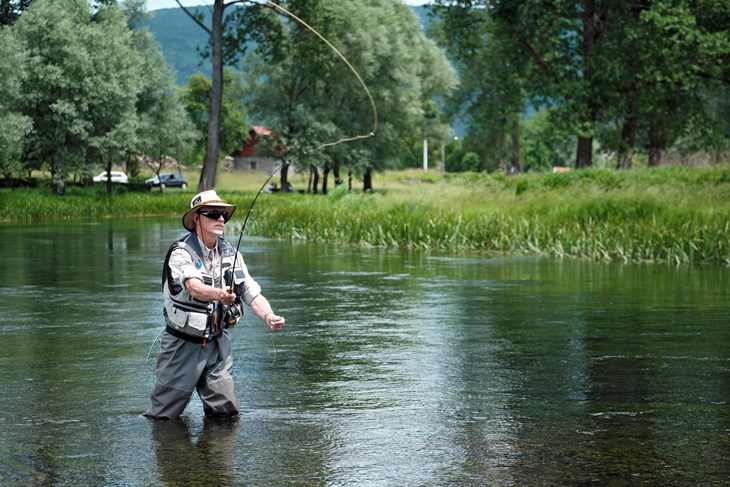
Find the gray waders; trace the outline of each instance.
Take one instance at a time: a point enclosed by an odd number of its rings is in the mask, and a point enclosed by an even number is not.
[[[215,417],[235,416],[239,412],[232,375],[233,360],[230,339],[226,333],[222,333],[214,339],[209,341],[203,346],[201,342],[192,341],[177,337],[166,331],[161,335],[161,347],[157,362],[157,380],[151,395],[151,405],[145,415],[152,418],[173,419],[181,415],[192,397],[192,393],[196,390],[202,402],[206,416]]]

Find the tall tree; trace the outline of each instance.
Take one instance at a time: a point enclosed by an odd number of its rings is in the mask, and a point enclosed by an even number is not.
[[[488,43],[512,46],[512,51],[529,62],[524,88],[536,108],[548,108],[557,131],[576,135],[576,167],[592,166],[594,139],[600,136],[602,145],[618,153],[618,167],[629,167],[633,149],[647,145],[652,165],[661,163],[668,149],[681,138],[703,139],[706,145],[716,145],[716,122],[709,116],[706,95],[728,81],[730,3],[714,0],[681,1],[671,0],[639,0],[635,2],[621,2],[609,0],[578,0],[559,2],[540,0],[446,0],[437,2],[447,21],[459,18],[459,8],[464,11],[462,18],[484,17],[494,20],[470,38],[465,33],[475,24],[455,24],[447,34],[467,46],[485,32]],[[467,87],[469,69],[460,70]],[[500,57],[490,52],[488,60],[491,65]],[[472,87],[471,93],[475,95],[480,92]]]
[[[20,175],[23,171],[23,167],[20,161],[24,146],[26,135],[30,132],[32,125],[31,119],[21,113],[18,102],[20,98],[21,86],[26,76],[26,52],[14,38],[11,31],[6,28],[0,28],[0,174],[9,177],[13,175]]]
[[[478,151],[484,163],[482,169],[492,170],[498,167],[505,170],[523,171],[519,146],[520,122],[526,105],[525,79],[527,67],[526,58],[521,55],[509,36],[500,31],[500,24],[493,21],[489,8],[475,8],[467,2],[454,3],[446,0],[436,0],[431,12],[433,19],[431,30],[445,48],[451,60],[459,71],[460,84],[449,104],[452,116],[458,116],[467,126],[467,136],[466,145]]]
[[[232,5],[241,3],[241,0],[236,0],[229,2],[222,0],[214,0],[209,26],[204,23],[204,16],[198,10],[194,13],[182,5],[179,0],[174,0],[193,21],[209,35],[210,41],[210,54],[212,65],[211,87],[207,128],[206,147],[204,161],[197,190],[202,191],[214,188],[220,151],[220,127],[223,91],[223,84],[224,48],[223,44],[224,14],[225,10]]]
[[[689,135],[697,141],[704,138],[706,143],[714,138],[700,135],[715,132],[716,124],[709,111],[707,92],[716,89],[723,83],[730,84],[730,3],[711,0],[702,0],[695,2],[679,2],[667,0],[654,0],[648,9],[643,10],[640,17],[638,29],[644,41],[639,52],[640,68],[637,73],[639,92],[644,102],[652,109],[645,112],[647,139],[650,166],[659,165],[665,162],[667,152],[682,135]]]
[[[129,154],[130,157],[142,156],[147,164],[158,176],[167,163],[177,161],[179,171],[181,158],[190,151],[198,134],[185,109],[182,90],[176,86],[174,74],[165,63],[161,53],[152,40],[144,36],[147,46],[140,46],[146,54],[143,66],[144,73],[142,90],[137,101],[137,114],[138,120],[136,137],[138,142],[134,152]],[[159,191],[163,191],[162,184]]]
[[[57,194],[63,194],[68,173],[75,172],[89,175],[97,163],[108,167],[132,143],[135,124],[135,103],[141,88],[142,73],[139,69],[140,54],[134,48],[132,35],[127,26],[127,18],[118,6],[114,5],[93,11],[86,0],[48,0],[34,3],[12,27],[28,54],[28,73],[20,99],[23,112],[33,120],[34,127],[24,153],[28,169],[47,163],[51,169],[53,190]]]
[[[324,168],[325,176],[332,170],[337,180],[341,169],[366,175],[395,164],[400,153],[401,134],[412,131],[414,127],[424,127],[426,108],[449,92],[455,82],[453,71],[434,43],[426,39],[412,9],[396,2],[383,0],[357,1],[287,1],[287,7],[315,28],[342,52],[366,82],[375,100],[380,120],[376,139],[337,145],[309,157],[304,161]],[[257,49],[245,61],[249,107],[282,135],[289,155],[357,134],[366,134],[373,129],[373,113],[367,97],[350,70],[328,47],[302,26],[283,17],[271,18],[269,22],[278,26],[261,33]]]

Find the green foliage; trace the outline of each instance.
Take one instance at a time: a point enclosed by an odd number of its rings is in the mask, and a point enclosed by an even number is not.
[[[402,135],[417,131],[435,137],[446,138],[446,127],[437,116],[425,117],[426,113],[435,114],[439,98],[445,95],[454,83],[453,72],[436,46],[423,35],[418,20],[409,8],[396,2],[378,0],[371,2],[320,0],[314,2],[284,2],[284,5],[326,37],[348,60],[363,78],[374,98],[379,116],[376,138],[334,147],[317,155],[317,165],[324,167],[338,166],[354,173],[363,173],[368,166],[377,169],[393,167],[404,150]],[[275,34],[262,39],[244,62],[247,85],[247,106],[287,141],[287,150],[294,153],[355,135],[366,135],[375,129],[374,113],[362,88],[349,68],[314,34],[285,18],[271,13],[264,23],[261,19],[267,12],[241,16],[259,21],[248,29],[254,35],[264,27]],[[417,144],[415,136],[408,140]]]
[[[460,170],[492,170],[512,166],[516,170],[521,170],[519,160],[511,154],[511,138],[518,136],[514,129],[525,106],[526,59],[514,48],[510,37],[501,33],[499,24],[494,22],[489,8],[471,8],[475,2],[453,2],[444,0],[434,2],[432,23],[429,30],[444,48],[459,72],[460,83],[447,105],[447,114],[466,122],[466,144],[469,150],[474,151],[482,162],[475,168],[472,159],[461,165]]]
[[[101,2],[93,8],[85,0],[49,0],[34,3],[9,30],[1,32],[4,38],[0,50],[11,49],[0,58],[0,94],[7,95],[7,104],[0,100],[0,164],[3,173],[25,174],[44,167],[50,168],[54,192],[64,193],[68,176],[74,174],[86,180],[104,168],[108,170],[114,165],[120,166],[138,155],[149,155],[150,151],[171,153],[173,143],[160,138],[159,133],[167,129],[178,141],[188,133],[184,113],[174,107],[180,106],[172,79],[159,54],[159,48],[146,30],[131,31],[143,16],[141,0],[126,1],[123,8],[113,2]],[[165,114],[153,121],[152,113],[164,105],[161,97],[172,92]],[[17,86],[21,79],[23,89],[18,91]]]
[[[242,143],[248,136],[248,126],[242,101],[245,94],[240,76],[233,71],[226,69],[224,73],[224,88],[221,111],[221,121],[219,130],[220,144],[220,154],[229,154],[241,147]],[[185,109],[189,117],[198,133],[194,154],[189,163],[202,160],[204,154],[208,124],[208,110],[212,85],[212,81],[202,73],[198,72],[189,78],[188,83],[183,92]]]
[[[324,196],[293,193],[262,196],[247,229],[248,233],[283,239],[459,252],[468,251],[500,252],[630,262],[663,262],[683,264],[704,262],[730,264],[730,192],[728,167],[705,169],[672,167],[626,171],[590,169],[560,174],[489,175],[482,173],[444,174],[417,171],[385,175],[384,190],[371,194],[347,192],[343,185]],[[62,198],[54,198],[48,189],[0,190],[0,214],[5,221],[52,219],[146,215],[178,215],[189,203],[190,193],[121,193],[111,200],[96,189],[73,188]],[[251,201],[258,189],[243,192],[221,191],[229,201]],[[228,230],[236,234],[242,221],[232,221]]]
[[[612,153],[622,167],[631,167],[634,151],[648,150],[650,166],[665,163],[667,152],[673,148],[684,154],[705,150],[715,152],[726,149],[729,138],[720,101],[715,98],[730,75],[727,60],[730,55],[730,3],[707,0],[692,2],[659,1],[645,2],[554,2],[548,5],[540,0],[514,1],[435,0],[433,29],[459,70],[461,85],[452,102],[453,113],[466,121],[469,148],[486,157],[488,168],[505,167],[510,143],[518,141],[519,132],[514,130],[515,115],[523,114],[528,104],[550,110],[555,116],[541,122],[546,127],[523,127],[521,145],[525,168],[544,169],[554,165],[571,165],[563,152],[566,147],[575,151],[578,167],[594,165],[595,143]],[[568,147],[562,140],[568,136],[575,140]]]
[[[558,130],[551,120],[550,112],[542,110],[537,112],[523,125],[522,138],[522,150],[523,162],[525,171],[548,171],[555,166],[570,166],[572,161],[572,154],[575,149],[575,141],[566,134]]]
[[[136,49],[143,54],[141,70],[146,73],[142,81],[142,89],[137,98],[137,125],[136,136],[138,142],[128,156],[127,169],[130,176],[134,175],[135,164],[141,155],[147,166],[158,174],[171,159],[179,161],[191,151],[194,140],[199,137],[185,110],[181,93],[175,83],[173,72],[165,63],[157,43],[145,29],[134,32]]]
[[[62,194],[68,172],[76,171],[88,175],[95,170],[85,168],[85,161],[105,162],[124,148],[134,130],[135,100],[140,88],[140,74],[135,63],[139,58],[132,46],[131,32],[127,29],[126,18],[117,6],[102,9],[92,15],[88,3],[82,0],[50,0],[46,2],[35,2],[13,26],[18,38],[29,54],[28,72],[20,102],[24,113],[32,119],[34,128],[26,146],[26,167],[33,168],[45,161],[50,165],[54,190]]]
[[[21,86],[26,76],[25,66],[26,60],[26,54],[15,40],[10,30],[6,28],[0,28],[0,174],[6,177],[22,175],[24,169],[21,161],[26,135],[30,132],[32,124],[31,119],[21,113],[21,108],[18,103],[21,91]]]

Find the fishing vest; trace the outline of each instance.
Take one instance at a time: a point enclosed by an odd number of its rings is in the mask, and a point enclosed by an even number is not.
[[[221,288],[221,277],[225,278],[227,286],[231,286],[231,270],[233,266],[236,253],[236,249],[221,237],[217,238],[217,247],[220,258],[219,266],[211,271],[204,264],[204,254],[196,234],[192,232],[171,245],[167,253],[163,267],[162,284],[164,299],[164,308],[163,313],[167,327],[177,332],[181,332],[187,337],[194,337],[200,340],[204,338],[211,339],[216,337],[222,333],[223,328],[230,328],[238,322],[243,314],[243,306],[239,304],[238,308],[240,313],[233,322],[228,322],[229,314],[223,305],[198,300],[191,296],[184,285],[175,282],[172,278],[169,263],[172,252],[178,249],[182,249],[189,253],[195,267],[200,270],[205,285]],[[235,291],[240,291],[241,286],[234,286]]]

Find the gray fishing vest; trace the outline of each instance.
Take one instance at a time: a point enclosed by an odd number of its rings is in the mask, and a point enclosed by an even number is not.
[[[167,252],[163,268],[162,281],[164,300],[163,314],[167,326],[188,336],[212,338],[222,333],[223,325],[219,326],[215,333],[211,328],[214,316],[219,324],[223,322],[223,307],[215,303],[210,303],[198,300],[189,294],[185,286],[173,281],[169,265],[170,256],[175,249],[183,249],[189,253],[194,264],[202,273],[204,284],[221,288],[221,277],[227,278],[226,285],[231,286],[230,270],[233,266],[236,253],[235,248],[221,237],[217,238],[217,248],[221,258],[219,267],[211,272],[203,263],[203,252],[196,234],[192,232],[173,244]]]

